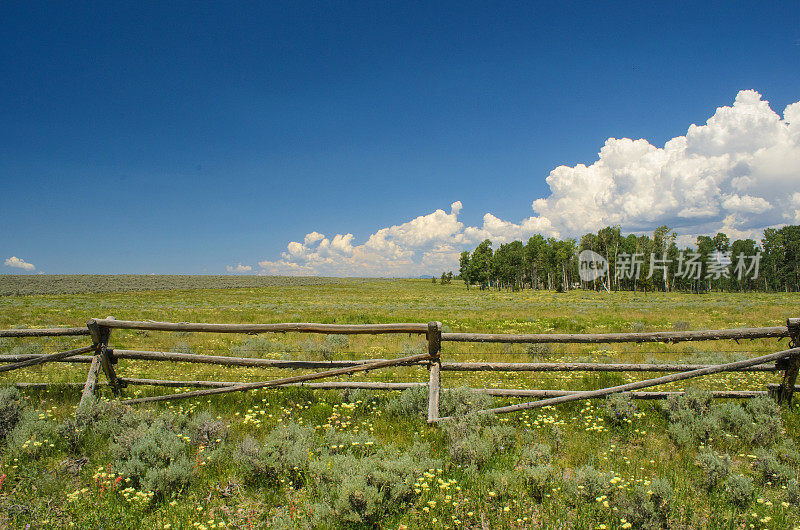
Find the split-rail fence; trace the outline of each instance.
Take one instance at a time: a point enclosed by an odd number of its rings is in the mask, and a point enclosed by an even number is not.
[[[428,421],[432,423],[448,419],[439,415],[439,399],[442,388],[441,371],[575,372],[663,372],[667,375],[596,390],[475,389],[496,396],[542,398],[538,400],[489,409],[482,412],[499,414],[600,397],[623,392],[636,399],[662,399],[680,392],[636,392],[645,388],[722,372],[783,372],[782,383],[768,385],[765,390],[716,391],[711,393],[718,398],[748,398],[769,394],[781,402],[791,403],[800,366],[800,318],[789,318],[784,326],[714,330],[589,334],[513,334],[445,333],[440,322],[349,325],[302,323],[266,324],[234,324],[178,323],[107,319],[90,319],[85,328],[22,329],[0,330],[0,337],[90,336],[92,345],[52,354],[0,355],[0,373],[51,362],[85,363],[90,364],[80,403],[85,405],[96,394],[99,374],[102,370],[114,395],[119,396],[128,385],[146,385],[172,387],[199,387],[199,390],[121,400],[130,404],[165,401],[266,388],[302,385],[312,388],[357,388],[383,390],[400,390],[417,386],[428,386]],[[108,346],[113,329],[184,332],[236,333],[252,334],[296,332],[326,334],[407,334],[426,335],[427,352],[393,359],[336,360],[283,360],[152,351],[113,349]],[[673,343],[689,341],[767,339],[790,338],[789,347],[782,351],[722,364],[646,364],[567,362],[496,363],[492,362],[443,362],[442,343],[567,344],[640,343]],[[212,365],[293,369],[323,369],[321,371],[266,381],[245,382],[168,380],[119,377],[115,368],[119,359],[214,364]],[[399,366],[420,366],[429,370],[428,382],[404,383],[333,381],[315,383],[311,381]],[[14,383],[18,386],[42,386],[46,383]]]

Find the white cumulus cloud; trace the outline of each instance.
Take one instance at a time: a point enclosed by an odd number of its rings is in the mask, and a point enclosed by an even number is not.
[[[782,120],[756,90],[743,90],[737,95],[733,106],[720,107],[704,125],[691,125],[685,136],[673,138],[660,148],[642,140],[609,138],[592,165],[559,166],[546,178],[552,192],[549,197],[533,201],[532,206],[539,217],[547,219],[562,232],[574,234],[597,230],[604,226],[618,224],[628,231],[648,230],[660,224],[668,224],[684,234],[702,234],[729,227],[756,238],[764,227],[793,221],[790,192],[800,184],[800,102],[787,106]]]
[[[244,265],[241,263],[239,263],[235,266],[227,265],[226,268],[227,272],[240,273],[244,273],[252,271],[252,266],[248,265]]]
[[[577,237],[609,225],[621,225],[623,232],[649,231],[663,223],[677,230],[681,242],[690,242],[697,235],[723,231],[733,238],[759,238],[765,227],[800,222],[800,162],[800,101],[787,106],[780,117],[757,91],[739,91],[732,106],[722,106],[702,125],[690,124],[686,134],[669,140],[663,147],[654,146],[645,139],[609,138],[593,163],[556,167],[546,179],[551,194],[532,201],[533,215],[516,223],[486,212],[481,226],[466,226],[457,219],[463,207],[461,201],[452,202],[449,213],[441,209],[394,226],[379,229],[359,245],[352,234],[337,234],[330,238],[319,232],[308,233],[301,242],[291,241],[279,259],[258,262],[264,274],[319,274],[361,276],[409,276],[457,269],[460,250],[473,248],[480,240],[489,239],[498,244],[539,234],[557,237]]]
[[[8,258],[4,261],[4,265],[10,267],[15,268],[19,268],[27,271],[31,271],[35,270],[35,266],[31,263],[26,262],[22,259],[14,256]]]

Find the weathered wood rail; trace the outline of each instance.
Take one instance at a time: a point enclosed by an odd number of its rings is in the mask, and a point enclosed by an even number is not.
[[[478,390],[494,396],[545,398],[536,401],[488,409],[484,413],[504,413],[543,407],[571,401],[597,398],[624,391],[635,399],[662,399],[681,392],[636,391],[641,389],[721,372],[783,372],[782,383],[769,385],[766,390],[714,391],[712,395],[723,398],[747,398],[770,394],[780,401],[791,402],[800,368],[800,318],[790,318],[784,326],[714,330],[587,334],[533,334],[443,333],[441,322],[349,325],[305,323],[256,324],[227,324],[117,320],[108,316],[104,319],[91,319],[85,328],[64,328],[0,330],[0,337],[90,336],[93,345],[52,354],[0,355],[0,373],[51,362],[90,363],[85,384],[68,383],[83,386],[81,405],[92,399],[97,389],[99,373],[103,372],[115,396],[129,385],[184,388],[199,387],[199,390],[121,400],[131,404],[173,400],[265,388],[292,386],[386,390],[398,390],[422,386],[428,387],[428,421],[432,423],[448,419],[439,416],[439,399],[442,389],[442,372],[460,371],[523,372],[667,372],[671,374],[597,390],[519,389],[484,388]],[[132,330],[253,334],[270,333],[372,334],[424,334],[428,345],[427,352],[393,359],[326,360],[290,360],[117,349],[108,346],[113,329]],[[688,341],[780,339],[789,337],[791,341],[787,349],[758,357],[720,364],[551,362],[446,362],[442,360],[442,343],[567,344],[638,343],[675,343]],[[264,381],[251,382],[166,380],[118,377],[114,368],[119,359],[208,364],[223,366],[311,370],[320,369],[324,371]],[[343,381],[311,382],[316,380],[399,366],[414,366],[428,368],[428,381],[401,383]],[[15,383],[22,388],[42,386],[44,383]]]

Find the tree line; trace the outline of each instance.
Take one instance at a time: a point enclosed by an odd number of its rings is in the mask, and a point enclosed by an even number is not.
[[[721,232],[713,236],[697,236],[695,247],[679,248],[676,242],[676,233],[666,226],[660,226],[650,235],[622,234],[619,226],[611,226],[575,239],[562,240],[535,235],[526,242],[516,241],[501,244],[495,249],[491,240],[482,241],[472,252],[461,252],[458,278],[468,287],[514,291],[528,288],[567,291],[572,289],[654,291],[708,292],[714,290],[727,291],[800,291],[800,225],[766,229],[760,243],[751,239],[733,240]],[[585,255],[596,256],[600,267],[606,267],[595,279],[581,273],[580,267],[587,267]],[[442,283],[453,276],[443,273]]]

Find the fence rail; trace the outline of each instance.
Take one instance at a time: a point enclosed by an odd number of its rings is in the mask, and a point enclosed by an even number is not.
[[[28,329],[16,329],[0,330],[0,337],[36,337],[59,336],[81,336],[90,335],[90,332],[88,328],[73,327],[69,328],[50,328]]]
[[[225,333],[240,333],[257,334],[262,333],[289,332],[335,334],[383,334],[400,333],[423,334],[428,332],[427,324],[411,323],[385,324],[344,325],[334,324],[302,323],[256,324],[224,324],[202,323],[178,323],[147,321],[129,321],[110,319],[92,319],[99,326],[111,329],[131,329],[161,331],[204,332]]]
[[[736,340],[772,338],[784,338],[789,336],[788,327],[784,326],[715,330],[650,332],[628,333],[576,334],[493,334],[471,333],[442,333],[442,341],[449,342],[508,343],[556,343],[585,344],[634,342],[639,343],[655,342],[674,343],[688,341],[701,341],[731,339]]]
[[[633,399],[662,399],[681,392],[636,392],[641,389],[716,373],[729,372],[783,372],[782,383],[767,385],[767,390],[713,391],[712,396],[726,398],[748,398],[769,394],[784,402],[791,402],[800,366],[800,318],[788,318],[785,326],[713,330],[586,334],[536,334],[442,333],[442,323],[338,324],[296,323],[262,324],[225,324],[118,320],[109,317],[89,320],[86,328],[61,328],[0,330],[0,337],[91,336],[93,345],[53,354],[0,355],[0,373],[49,362],[90,363],[81,398],[82,405],[95,395],[100,370],[104,372],[112,391],[117,394],[128,385],[144,385],[181,388],[200,387],[200,390],[122,400],[131,404],[173,400],[224,393],[285,386],[302,386],[310,388],[358,388],[380,390],[396,390],[424,386],[428,387],[428,422],[435,423],[449,418],[439,417],[439,397],[442,390],[441,372],[657,372],[671,372],[663,376],[592,391],[552,389],[512,389],[490,388],[474,389],[494,396],[545,398],[540,400],[486,410],[485,413],[503,413],[530,409],[572,401],[597,398],[620,392],[629,393]],[[264,333],[383,334],[425,334],[428,352],[392,359],[328,360],[284,360],[109,348],[109,339],[113,329],[194,332],[258,334]],[[442,362],[441,343],[570,344],[627,343],[674,343],[686,341],[780,339],[791,338],[788,349],[757,357],[720,364],[551,362]],[[118,377],[114,367],[120,359],[197,363],[225,366],[307,370],[320,369],[325,371],[255,382],[166,380]],[[312,382],[316,380],[399,366],[423,367],[429,370],[428,382],[401,383],[338,381]],[[45,383],[15,383],[24,388],[41,386]]]

